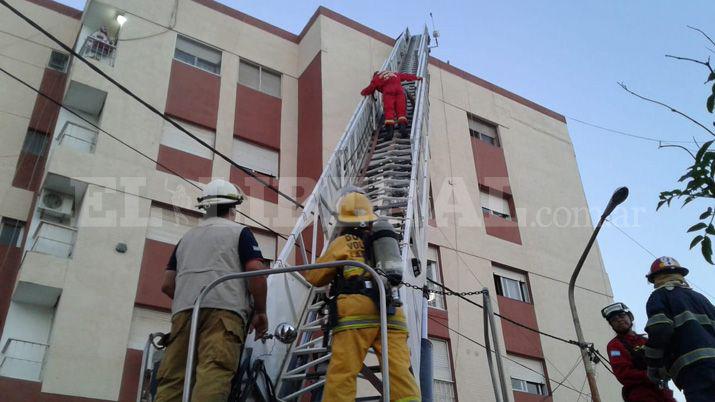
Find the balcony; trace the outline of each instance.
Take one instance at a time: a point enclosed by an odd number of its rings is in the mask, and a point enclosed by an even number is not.
[[[39,253],[53,255],[60,258],[71,258],[76,236],[77,229],[72,227],[59,224],[47,221],[40,221],[40,222],[33,234],[32,243],[30,250]]]
[[[79,53],[86,58],[93,59],[113,67],[114,65],[116,54],[116,46],[106,37],[100,37],[90,36],[85,39]]]
[[[93,153],[95,149],[98,132],[96,129],[86,127],[82,125],[70,121],[66,121],[63,126],[58,136],[58,142],[61,146],[77,150],[78,151],[88,153]]]
[[[45,353],[48,347],[47,344],[28,341],[12,338],[8,338],[3,347],[0,356],[0,376],[22,379],[32,381],[40,381],[42,368],[44,364]]]

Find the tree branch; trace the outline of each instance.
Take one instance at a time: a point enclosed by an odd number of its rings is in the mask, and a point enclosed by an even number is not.
[[[715,137],[715,132],[711,130],[693,118],[686,114],[662,102],[652,99],[648,98],[637,93],[631,90],[623,83],[619,82],[618,84],[627,92],[643,100],[659,105],[668,109],[675,113],[680,115],[703,129],[713,136]]]
[[[702,34],[711,44],[715,46],[715,41],[708,36],[704,31],[698,28],[692,26],[686,25],[688,28],[696,31]]]
[[[660,141],[658,147],[659,148],[667,148],[671,147],[674,148],[678,148],[682,149],[688,153],[694,159],[695,159],[695,155],[687,148],[683,146],[679,145],[668,145],[670,144],[663,145]]]
[[[680,60],[689,61],[706,66],[710,71],[711,73],[715,73],[710,63],[710,56],[705,62],[690,58],[671,55],[666,54],[665,57]]]

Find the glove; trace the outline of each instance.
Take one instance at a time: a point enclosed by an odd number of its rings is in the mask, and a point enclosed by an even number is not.
[[[387,274],[387,278],[391,286],[394,287],[398,286],[402,281],[402,276],[401,274],[397,274],[389,273],[391,274]]]

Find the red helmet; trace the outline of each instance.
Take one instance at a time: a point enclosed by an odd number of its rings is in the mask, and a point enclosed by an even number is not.
[[[678,261],[671,257],[665,256],[658,258],[651,264],[650,271],[646,276],[649,282],[654,283],[654,277],[659,274],[678,273],[685,276],[689,273],[688,269],[681,266]]]

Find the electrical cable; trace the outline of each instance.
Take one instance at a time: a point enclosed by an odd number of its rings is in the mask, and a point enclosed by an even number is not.
[[[477,341],[470,337],[465,335],[434,318],[430,317],[429,318],[432,322],[445,328],[463,338],[485,349],[489,353],[495,353],[492,349],[487,349],[485,345]],[[535,370],[527,366],[522,364],[506,355],[500,355],[504,358],[512,362],[517,365],[537,374],[551,382],[557,383],[566,388],[572,390],[581,394],[583,393],[569,386],[555,380],[548,378],[542,373]],[[585,394],[586,395],[590,396],[591,395]]]
[[[155,163],[186,182],[197,189],[201,190],[200,186],[179,174],[169,167],[152,158],[146,154],[100,127],[96,124],[58,102],[20,78],[0,66],[0,72],[2,72],[36,93],[46,99],[105,134],[112,138],[121,144],[145,158]],[[287,241],[288,237],[275,231],[269,227],[237,209],[238,213],[247,219],[273,234]],[[117,189],[95,184],[97,186],[135,196],[152,201],[153,199],[147,197]],[[298,247],[297,243],[295,246]]]
[[[80,60],[90,68],[125,93],[155,114],[191,138],[223,159],[227,162],[250,176],[265,187],[273,191],[287,200],[302,210],[304,206],[296,200],[269,183],[259,177],[253,169],[249,169],[240,165],[201,139],[173,120],[113,78],[65,44],[30,18],[12,6],[5,0],[0,0],[0,3],[27,23],[42,33],[65,50]]]
[[[561,386],[563,382],[567,382],[567,380],[579,365],[582,358],[579,354],[573,366],[572,367],[565,376],[561,383],[560,383],[555,387],[551,390],[551,395],[548,395],[543,398],[542,397],[542,401],[546,400],[549,397],[553,396],[557,389]]]

